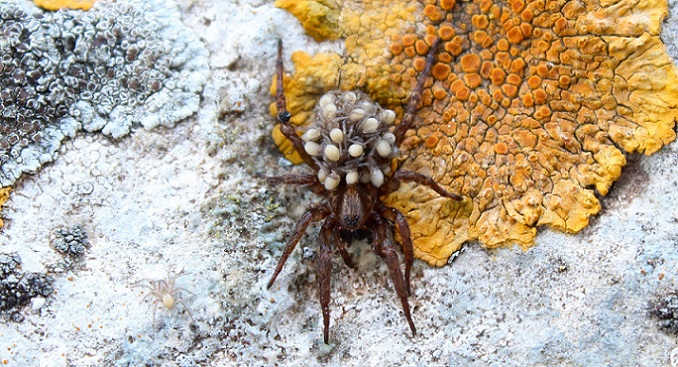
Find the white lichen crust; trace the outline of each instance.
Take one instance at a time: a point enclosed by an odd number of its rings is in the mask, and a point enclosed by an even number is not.
[[[194,33],[182,24],[176,4],[159,0],[138,1],[126,0],[97,2],[89,11],[70,10],[44,11],[27,1],[17,0],[0,1],[0,159],[0,186],[11,185],[23,172],[35,172],[43,164],[52,160],[63,139],[68,136],[73,137],[78,130],[100,131],[115,138],[128,134],[133,123],[149,128],[160,124],[170,126],[196,112],[199,106],[199,95],[208,76],[207,51]]]
[[[303,132],[304,149],[319,166],[318,178],[328,191],[338,187],[342,181],[350,186],[359,182],[370,183],[377,187],[383,184],[385,175],[389,174],[391,161],[396,152],[395,137],[392,132],[396,114],[390,110],[384,110],[364,93],[359,91],[330,91],[321,97],[315,109],[315,120]]]

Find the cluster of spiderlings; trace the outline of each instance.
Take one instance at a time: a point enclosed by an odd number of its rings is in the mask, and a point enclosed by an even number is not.
[[[39,273],[33,273],[29,272],[21,273],[20,270],[21,260],[17,254],[14,253],[10,254],[0,254],[0,311],[6,312],[27,305],[31,299],[38,296],[47,297],[52,294],[53,290],[52,285],[53,281],[52,277]],[[12,320],[21,321],[21,315],[17,314],[11,314]]]
[[[649,313],[653,316],[658,319],[662,328],[663,329],[669,332],[678,333],[678,292],[671,292],[660,297],[651,304]]]
[[[390,163],[396,151],[394,134],[390,131],[395,121],[395,113],[390,110],[385,110],[375,103],[365,94],[359,91],[331,91],[322,96],[316,107],[316,117],[313,123],[306,128],[302,136],[305,150],[319,166],[318,178],[327,190],[336,189],[342,181],[349,186],[359,182],[368,183],[378,187],[384,183],[384,175],[390,174]]]
[[[79,261],[90,247],[90,243],[87,237],[87,234],[81,225],[77,225],[66,229],[59,229],[55,231],[54,236],[51,242],[52,247],[58,252],[65,257],[66,265],[67,268],[75,262]]]
[[[195,112],[199,105],[199,95],[208,73],[207,52],[194,34],[182,24],[177,10],[158,0],[101,2],[89,11],[65,10],[46,12],[25,1],[9,0],[0,4],[0,186],[10,186],[21,173],[36,170],[44,163],[52,160],[54,153],[65,136],[73,136],[77,130],[99,131],[117,138],[128,133],[131,125],[137,122],[149,128],[161,124],[169,126]]]

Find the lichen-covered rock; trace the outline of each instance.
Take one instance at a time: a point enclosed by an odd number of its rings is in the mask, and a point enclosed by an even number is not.
[[[676,138],[674,128],[678,113],[678,70],[667,54],[658,34],[667,10],[665,0],[600,2],[595,0],[568,1],[480,0],[403,1],[390,8],[382,0],[364,1],[345,1],[324,16],[341,20],[334,34],[345,39],[346,53],[338,67],[329,63],[294,64],[303,85],[323,86],[323,81],[308,79],[314,75],[341,76],[339,87],[344,90],[361,89],[386,108],[401,112],[434,38],[440,38],[443,43],[423,97],[418,123],[402,146],[404,168],[429,175],[452,191],[467,197],[462,203],[442,202],[428,190],[405,185],[386,199],[388,204],[408,215],[416,256],[432,264],[441,265],[466,241],[478,239],[488,248],[516,244],[526,248],[533,245],[537,226],[546,225],[567,232],[579,232],[601,208],[595,193],[606,194],[626,163],[624,152],[653,153]],[[285,91],[298,100],[288,106],[292,115],[308,116],[305,106],[313,104],[325,90],[294,90],[295,84],[290,82]],[[310,5],[292,7],[289,1],[279,0],[275,3],[293,12],[302,22],[314,7]],[[326,29],[314,33],[312,24],[306,22],[305,29],[318,38]],[[292,121],[303,125],[309,121]]]
[[[62,260],[50,267],[50,269],[56,272],[72,269],[77,265],[84,263],[84,255],[91,245],[88,238],[87,233],[81,223],[68,228],[60,228],[54,231],[50,243],[51,247],[64,257]]]
[[[11,190],[12,190],[11,187],[0,187],[0,209],[1,209],[3,205],[9,198]],[[4,222],[0,216],[0,229],[4,226]]]
[[[34,0],[35,4],[40,7],[47,10],[57,10],[66,8],[69,9],[76,9],[89,10],[93,4],[97,0]]]
[[[90,246],[90,243],[88,239],[87,234],[82,225],[75,225],[74,227],[58,229],[54,232],[54,237],[51,242],[52,247],[58,252],[66,257],[75,258],[81,257]]]
[[[35,297],[47,297],[51,295],[53,291],[53,277],[41,273],[25,272],[20,272],[21,260],[16,253],[6,254],[0,252],[0,313],[9,316],[15,321],[19,321],[22,319],[21,315],[12,312],[17,309],[26,305]]]
[[[64,10],[46,12],[25,1],[9,0],[0,5],[0,106],[0,186],[10,185],[24,172],[35,172],[43,163],[51,161],[62,140],[82,129],[91,132],[100,131],[115,138],[128,134],[133,123],[149,128],[160,124],[170,126],[198,110],[200,92],[205,82],[208,70],[206,50],[195,34],[183,25],[174,3],[159,0],[98,2],[88,11]]]
[[[672,333],[678,333],[678,292],[672,291],[657,298],[651,303],[649,313],[658,320],[662,329]]]

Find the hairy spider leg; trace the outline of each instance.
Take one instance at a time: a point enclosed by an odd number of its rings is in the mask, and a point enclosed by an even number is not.
[[[258,173],[255,175],[260,178],[266,179],[267,182],[271,184],[287,184],[306,185],[310,185],[316,183],[317,181],[316,175],[310,174],[290,174],[278,176],[268,176]]]
[[[330,211],[329,209],[324,206],[318,205],[320,206],[314,206],[308,209],[302,216],[298,222],[291,236],[286,244],[277,266],[267,286],[267,289],[271,287],[282,269],[287,259],[294,249],[306,230],[310,223],[319,221],[327,217]]]
[[[329,337],[329,333],[330,311],[329,307],[331,283],[331,246],[330,242],[337,225],[336,220],[332,214],[323,224],[321,230],[322,240],[320,244],[318,256],[319,290],[319,296],[323,317],[323,323],[324,327],[323,331],[324,343],[328,345]]]
[[[346,248],[345,244],[340,237],[338,231],[333,231],[333,241],[345,263],[350,269],[355,269],[356,267],[351,258]]]
[[[424,69],[419,76],[416,86],[412,93],[406,110],[400,122],[393,131],[396,138],[395,142],[395,146],[400,146],[404,140],[405,134],[412,125],[421,100],[421,97],[426,80],[430,74],[438,48],[440,44],[440,39],[436,38],[427,55]]]
[[[156,313],[158,307],[157,302],[158,304],[158,300],[154,300],[153,302],[152,300],[153,305],[152,322],[152,327],[156,326],[155,325],[155,321]],[[142,299],[140,303],[143,303],[150,297],[154,295],[151,293],[147,293]]]
[[[377,208],[383,217],[391,222],[396,224],[399,235],[401,239],[404,257],[405,259],[405,283],[407,294],[410,295],[411,293],[410,279],[411,269],[413,262],[414,255],[410,229],[406,217],[399,211],[393,208],[388,207],[378,202]]]
[[[412,171],[403,170],[399,170],[393,173],[393,177],[401,181],[405,181],[414,182],[421,185],[427,186],[433,190],[440,195],[444,197],[450,198],[456,200],[462,200],[462,196],[448,191],[440,185],[432,178],[428,176]]]
[[[387,264],[392,281],[397,294],[400,299],[406,319],[414,336],[416,335],[416,329],[411,316],[404,279],[400,269],[397,253],[395,249],[395,242],[391,231],[386,230],[386,222],[379,214],[375,214],[372,218],[376,225],[375,238],[372,245],[377,255],[384,259]]]
[[[307,185],[309,190],[321,196],[325,189],[323,185],[317,180],[317,176],[312,174],[287,174],[279,176],[268,176],[258,173],[257,172],[256,176],[264,179],[271,184],[284,184]]]
[[[276,97],[276,105],[278,112],[277,118],[281,125],[281,132],[291,143],[304,162],[315,171],[318,171],[318,166],[309,154],[305,152],[303,142],[297,133],[295,128],[290,123],[291,114],[286,110],[286,99],[284,93],[284,84],[283,45],[282,40],[278,38],[278,45],[277,60],[276,64],[277,68]]]
[[[176,301],[178,302],[177,303],[182,305],[182,306],[188,314],[191,319],[192,323],[195,323],[195,320],[188,306],[183,302],[184,301],[180,299]]]

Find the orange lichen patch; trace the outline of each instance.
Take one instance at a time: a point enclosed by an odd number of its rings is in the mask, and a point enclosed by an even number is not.
[[[462,71],[467,72],[477,72],[480,67],[481,61],[479,56],[475,54],[469,54],[462,56],[460,62]]]
[[[452,10],[456,3],[456,1],[454,0],[440,0],[440,5],[442,9],[448,11]]]
[[[46,10],[55,11],[61,9],[71,9],[88,10],[92,7],[96,0],[34,0],[35,5],[42,8]]]
[[[568,232],[580,231],[601,208],[594,192],[605,195],[625,164],[624,151],[651,154],[676,138],[674,128],[678,113],[678,71],[664,50],[658,31],[667,11],[666,0],[625,0],[529,1],[525,0],[413,1],[397,2],[396,10],[375,10],[386,1],[343,1],[339,26],[346,41],[347,54],[340,61],[341,89],[361,88],[384,106],[400,114],[421,69],[424,50],[431,46],[433,36],[441,36],[442,46],[424,92],[417,126],[401,146],[403,168],[429,175],[451,191],[465,195],[462,203],[444,199],[425,187],[406,184],[385,199],[387,204],[407,214],[417,257],[439,266],[466,241],[476,239],[488,247],[517,244],[526,249],[533,244],[537,226],[546,225]],[[297,68],[308,68],[297,62]]]
[[[433,77],[439,80],[444,80],[449,76],[451,69],[449,65],[445,64],[437,63],[439,64],[434,65],[432,69],[432,73]]]
[[[0,209],[9,198],[12,188],[11,187],[3,187],[5,188],[0,188]],[[0,220],[0,228],[4,227],[4,222],[1,217]]]

